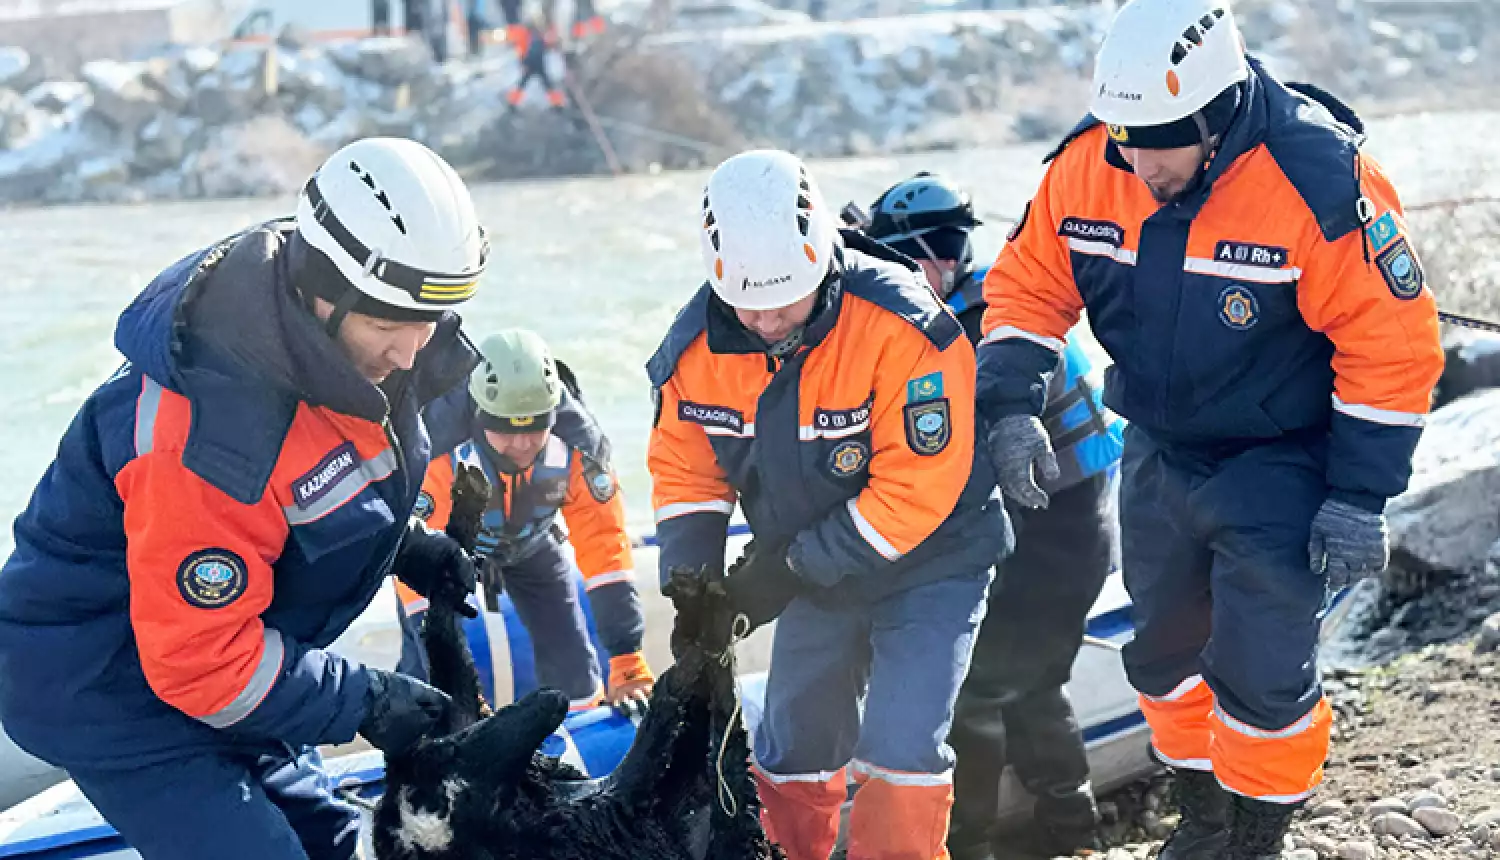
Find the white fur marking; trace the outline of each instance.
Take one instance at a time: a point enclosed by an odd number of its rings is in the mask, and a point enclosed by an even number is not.
[[[402,789],[399,801],[401,827],[395,836],[407,851],[441,852],[447,849],[453,841],[453,835],[450,818],[459,794],[467,787],[463,779],[451,778],[444,782],[443,788],[448,800],[448,812],[442,813],[414,809],[411,803],[410,788]]]

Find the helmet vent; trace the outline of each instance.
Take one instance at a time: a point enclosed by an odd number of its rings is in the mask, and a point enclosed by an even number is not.
[[[368,188],[375,192],[374,197],[390,215],[392,222],[401,234],[406,235],[407,231],[400,215],[393,213],[393,207],[386,192],[378,188],[373,175],[363,170],[357,162],[350,160],[349,165],[350,169],[355,173]]]
[[[1175,43],[1171,55],[1171,62],[1174,66],[1180,64],[1187,56],[1192,47],[1202,47],[1205,35],[1215,27],[1218,21],[1224,17],[1226,11],[1222,8],[1216,8],[1211,12],[1204,15],[1194,24],[1189,25],[1183,32],[1182,39]]]
[[[807,215],[799,213],[797,216],[797,220],[800,233],[805,239],[808,235],[810,226],[810,220]]]

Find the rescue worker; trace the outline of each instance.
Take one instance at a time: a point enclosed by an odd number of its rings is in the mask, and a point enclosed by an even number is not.
[[[353,858],[359,829],[356,809],[334,798],[314,747],[362,737],[389,753],[409,746],[445,712],[447,697],[418,681],[352,662],[324,649],[360,614],[391,570],[429,597],[460,606],[474,583],[475,569],[455,542],[416,526],[410,517],[430,455],[419,407],[461,381],[476,361],[451,311],[473,296],[489,247],[462,180],[438,155],[410,140],[366,139],[335,152],[305,186],[293,218],[261,224],[185,257],[159,274],[119,318],[114,342],[127,361],[85,401],[15,528],[15,550],[0,571],[0,717],[19,747],[67,771],[98,811],[148,860]]]
[[[520,106],[525,98],[526,87],[533,78],[539,79],[545,89],[549,105],[556,109],[567,104],[563,92],[554,83],[547,69],[547,60],[549,53],[558,47],[558,39],[550,22],[544,14],[539,11],[532,14],[524,28],[516,33],[515,48],[522,67],[521,77],[508,94],[509,105]]]
[[[1321,781],[1333,715],[1319,684],[1315,654],[1324,595],[1383,569],[1388,557],[1384,505],[1407,486],[1412,455],[1442,363],[1436,315],[1396,192],[1376,161],[1359,152],[1361,123],[1348,108],[1316,88],[1283,84],[1246,54],[1233,17],[1223,0],[1133,0],[1121,8],[1098,54],[1092,114],[1058,148],[1029,210],[987,278],[979,393],[1004,490],[1025,505],[1045,505],[1048,496],[1033,477],[1057,471],[1041,420],[1046,378],[1082,309],[1114,364],[1106,376],[1106,404],[1128,420],[1120,489],[1123,565],[1137,626],[1124,660],[1153,732],[1153,749],[1178,774],[1183,819],[1161,855],[1165,858],[1276,858],[1291,815]]]
[[[605,702],[619,707],[644,707],[655,680],[641,649],[645,623],[637,591],[623,501],[610,461],[610,444],[585,404],[570,368],[554,359],[543,338],[531,331],[511,329],[487,338],[479,348],[482,358],[467,384],[466,441],[431,464],[416,510],[432,529],[447,526],[456,461],[483,469],[493,492],[478,539],[478,554],[486,560],[485,584],[508,592],[532,639],[539,685],[564,691],[577,711]],[[607,692],[573,579],[580,569],[610,664]],[[426,600],[402,586],[407,616],[414,622],[426,608]],[[572,544],[577,562],[564,550],[564,541]],[[565,536],[558,521],[559,512],[571,533]]]
[[[602,16],[597,12],[594,0],[577,0],[575,7],[572,33],[575,40],[582,40],[591,35],[601,34],[605,29],[605,22]]]
[[[999,564],[967,677],[958,700],[950,742],[957,758],[954,777],[955,801],[948,845],[955,860],[993,857],[991,843],[998,825],[1000,776],[1008,762],[1034,799],[1034,831],[1009,841],[1049,857],[1097,846],[1098,817],[1083,739],[1064,687],[1083,639],[1088,615],[1118,554],[1118,528],[1111,502],[1111,474],[1119,461],[1124,423],[1102,406],[1102,387],[1083,348],[1070,337],[1052,374],[1042,418],[1063,474],[1043,483],[1052,503],[1045,509],[1008,508],[1017,538],[1015,553]],[[976,345],[985,308],[982,286],[986,269],[972,269],[971,230],[980,224],[968,195],[934,175],[921,173],[888,189],[872,206],[868,234],[915,260]]]
[[[848,777],[860,784],[849,823],[849,858],[946,858],[944,843],[952,797],[952,752],[944,740],[983,609],[992,563],[1010,544],[1009,526],[984,449],[974,448],[973,353],[957,322],[925,285],[913,263],[855,231],[840,233],[806,167],[788,152],[762,150],[742,153],[721,164],[708,180],[700,222],[702,250],[709,277],[680,314],[647,367],[658,402],[649,452],[664,586],[670,594],[722,571],[729,515],[738,500],[753,534],[753,551],[731,569],[725,587],[738,619],[702,640],[711,649],[778,617],[763,718],[755,739],[755,773],[769,835],[794,860],[825,860],[834,846]]]

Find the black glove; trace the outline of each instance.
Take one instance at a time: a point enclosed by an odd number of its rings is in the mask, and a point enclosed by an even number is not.
[[[723,587],[723,572],[711,565],[698,568],[679,566],[668,569],[668,582],[662,587],[662,593],[671,599],[676,610],[670,642],[674,658],[680,659],[694,647],[712,655],[721,653],[728,645],[732,616],[728,600]]]
[[[787,545],[779,544],[762,551],[751,541],[738,561],[729,568],[724,587],[734,616],[743,615],[749,623],[748,629],[739,631],[743,636],[777,618],[795,598],[807,590],[805,582],[787,564]]]
[[[477,576],[475,565],[469,556],[459,544],[447,535],[429,530],[421,526],[413,526],[406,534],[394,562],[393,571],[400,580],[423,597],[436,602],[441,602],[468,618],[477,618],[477,610],[468,604],[467,597],[474,592]]]
[[[446,694],[412,677],[367,667],[365,671],[369,684],[366,696],[367,712],[358,731],[371,745],[389,755],[399,754],[407,750],[444,721],[452,702]]]

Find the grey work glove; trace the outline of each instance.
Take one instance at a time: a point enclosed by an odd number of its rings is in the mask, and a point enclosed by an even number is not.
[[[1389,560],[1388,532],[1385,516],[1333,499],[1327,499],[1312,521],[1309,551],[1311,569],[1316,574],[1327,575],[1327,590],[1335,592],[1384,570]]]
[[[1044,480],[1055,480],[1060,474],[1058,464],[1042,421],[1035,416],[1019,414],[1002,416],[989,430],[988,445],[1002,491],[1018,503],[1029,508],[1045,508],[1049,502],[1048,494],[1038,485],[1034,472],[1039,472]]]

